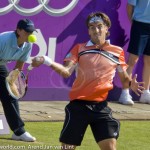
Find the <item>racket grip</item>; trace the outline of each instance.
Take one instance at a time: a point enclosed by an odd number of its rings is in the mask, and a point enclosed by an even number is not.
[[[33,68],[34,67],[30,64],[28,67],[28,70],[32,70]]]

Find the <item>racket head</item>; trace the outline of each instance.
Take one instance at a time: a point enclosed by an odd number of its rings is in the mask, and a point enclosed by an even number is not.
[[[18,73],[20,74],[17,75],[17,78],[12,82],[14,83],[10,82],[13,77],[14,79],[15,70],[14,70],[12,71],[11,71],[6,79],[6,87],[9,93],[13,98],[18,99],[22,98],[26,93],[27,89],[27,85],[26,78],[23,72],[22,71]]]

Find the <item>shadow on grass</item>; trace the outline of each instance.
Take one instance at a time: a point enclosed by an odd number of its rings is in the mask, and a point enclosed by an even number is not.
[[[5,137],[0,137],[0,139],[4,140],[8,140],[13,141],[11,138]]]

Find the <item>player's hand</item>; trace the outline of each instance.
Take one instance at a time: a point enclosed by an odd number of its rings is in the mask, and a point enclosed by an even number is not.
[[[42,64],[44,63],[44,59],[43,56],[39,56],[32,59],[32,65],[31,63],[32,67],[38,67]]]
[[[37,67],[41,65],[42,64],[44,64],[48,66],[51,66],[53,62],[52,59],[47,56],[39,56],[37,57],[36,57],[32,60],[32,64],[30,64],[34,67]]]
[[[137,74],[135,74],[131,82],[131,86],[130,87],[139,97],[141,93],[142,95],[144,88],[145,90],[144,86],[144,82],[137,82],[136,78],[137,80]]]

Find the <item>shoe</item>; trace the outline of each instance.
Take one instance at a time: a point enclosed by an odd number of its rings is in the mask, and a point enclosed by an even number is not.
[[[134,105],[134,103],[132,99],[132,96],[130,94],[126,94],[122,93],[121,94],[119,98],[119,103],[126,105]]]
[[[150,104],[150,92],[146,92],[148,93],[141,94],[141,96],[139,100],[140,103]]]
[[[19,136],[17,136],[14,134],[12,135],[12,139],[15,140],[25,141],[28,142],[32,142],[36,141],[36,138],[30,135],[30,133],[26,132],[25,133]]]

